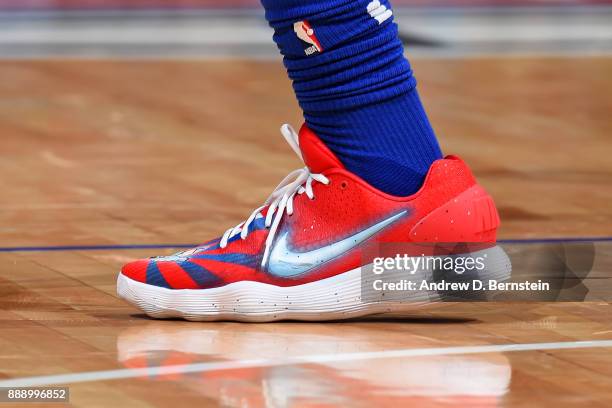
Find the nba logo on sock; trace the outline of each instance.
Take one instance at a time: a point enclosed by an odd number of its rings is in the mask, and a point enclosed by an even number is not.
[[[294,31],[299,39],[306,45],[304,51],[307,56],[322,52],[322,47],[316,36],[312,27],[306,20],[294,22]]]

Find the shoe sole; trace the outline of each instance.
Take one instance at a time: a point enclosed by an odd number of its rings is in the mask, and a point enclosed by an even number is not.
[[[284,320],[318,321],[346,319],[376,314],[414,311],[426,304],[443,300],[445,296],[435,291],[418,291],[407,301],[381,301],[367,302],[362,300],[363,289],[361,267],[331,277],[314,282],[295,286],[283,287],[252,281],[242,281],[211,289],[170,289],[147,284],[133,280],[119,273],[117,284],[117,294],[153,318],[181,318],[192,321],[215,321],[224,320],[248,322],[266,322]],[[485,275],[479,279],[494,279],[501,282],[510,279],[511,267],[509,259],[501,247],[497,246],[487,250],[490,262]],[[468,255],[478,256],[476,252]]]

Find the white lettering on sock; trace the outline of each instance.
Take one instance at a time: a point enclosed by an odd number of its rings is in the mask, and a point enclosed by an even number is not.
[[[392,10],[386,8],[386,6],[381,4],[379,0],[373,0],[368,4],[367,9],[368,14],[379,22],[377,24],[381,24],[392,16]]]

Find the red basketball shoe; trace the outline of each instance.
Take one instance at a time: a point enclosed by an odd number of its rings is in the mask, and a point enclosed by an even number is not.
[[[289,174],[261,207],[257,209],[243,222],[228,230],[219,238],[192,249],[168,256],[138,260],[124,266],[118,278],[118,294],[153,317],[181,317],[191,320],[215,320],[268,321],[285,319],[316,320],[338,319],[412,308],[416,303],[412,301],[377,301],[364,295],[364,266],[371,266],[371,259],[364,256],[365,248],[388,243],[408,244],[469,242],[486,244],[487,248],[499,248],[494,245],[499,219],[493,200],[475,180],[465,163],[457,157],[449,156],[433,163],[420,190],[409,197],[395,197],[381,192],[347,170],[313,132],[304,125],[298,135],[289,125],[283,125],[281,132],[306,166]],[[497,278],[506,279],[510,266],[502,249],[493,252],[497,259],[492,274]],[[432,298],[431,291],[424,290],[413,300],[426,301]]]

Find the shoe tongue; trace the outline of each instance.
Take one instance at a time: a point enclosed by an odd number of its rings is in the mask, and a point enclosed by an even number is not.
[[[319,137],[304,124],[299,131],[299,145],[304,162],[308,167],[312,173],[321,173],[332,168],[345,168],[338,158],[334,155],[328,147],[321,141]]]

